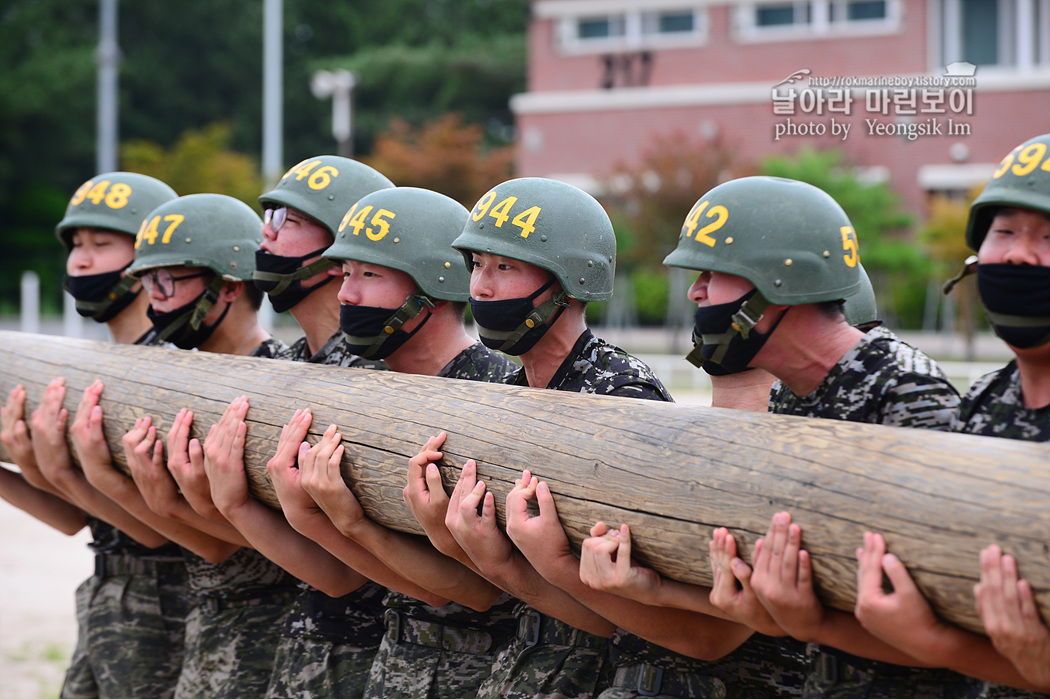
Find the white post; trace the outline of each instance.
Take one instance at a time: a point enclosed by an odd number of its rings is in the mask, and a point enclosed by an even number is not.
[[[84,337],[84,319],[76,310],[76,302],[74,298],[70,293],[63,292],[63,334],[65,337],[78,338]]]
[[[35,271],[24,271],[21,277],[21,295],[20,328],[22,332],[33,333],[40,333],[40,286],[39,277]]]

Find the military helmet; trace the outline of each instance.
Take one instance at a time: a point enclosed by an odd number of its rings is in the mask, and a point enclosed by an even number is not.
[[[1050,214],[1050,140],[1050,134],[1043,134],[1020,144],[1004,157],[984,189],[972,203],[966,233],[966,242],[971,249],[977,251],[984,239],[998,208],[1011,206],[1031,209]]]
[[[394,187],[392,182],[376,170],[358,161],[334,155],[322,155],[304,160],[287,171],[273,189],[259,197],[259,203],[265,208],[272,206],[286,206],[301,212],[319,222],[335,235],[342,219],[349,206],[366,195],[378,190]]]
[[[861,285],[857,292],[845,299],[843,306],[843,313],[847,322],[854,326],[860,326],[875,323],[880,321],[874,289],[863,265],[859,264],[861,278]]]
[[[450,245],[463,228],[469,213],[463,206],[449,197],[430,190],[411,187],[396,187],[376,191],[365,196],[346,211],[338,227],[334,243],[322,255],[327,259],[338,261],[351,260],[392,268],[409,274],[424,294],[434,299],[464,302],[469,299],[470,272],[463,267],[459,254]]]
[[[76,191],[70,200],[63,218],[56,227],[55,234],[69,252],[72,248],[72,235],[77,227],[92,227],[136,235],[144,218],[155,208],[178,197],[177,193],[166,184],[150,176],[126,172],[112,172],[99,175],[83,183]]]
[[[209,268],[222,278],[231,281],[251,281],[255,262],[255,253],[262,240],[260,218],[248,205],[235,198],[219,194],[206,193],[183,196],[155,208],[144,221],[136,237],[135,258],[127,273],[137,276],[148,269],[169,266],[180,266]]]
[[[565,183],[545,178],[518,178],[501,183],[484,195],[474,207],[460,236],[452,244],[463,253],[468,269],[472,267],[472,252],[489,253],[527,262],[553,273],[567,295],[585,302],[606,300],[612,297],[616,254],[615,237],[610,219],[600,204],[583,190]]]
[[[783,178],[756,176],[736,179],[717,186],[699,199],[689,213],[682,227],[677,248],[664,259],[666,265],[702,271],[715,271],[737,275],[750,281],[771,304],[797,305],[844,299],[856,293],[861,284],[860,261],[855,232],[845,212],[828,194],[810,184]]]

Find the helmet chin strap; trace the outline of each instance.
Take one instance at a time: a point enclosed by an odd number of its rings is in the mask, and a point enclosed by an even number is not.
[[[725,356],[733,339],[738,335],[746,340],[754,328],[762,319],[765,311],[771,303],[759,292],[756,292],[753,296],[743,303],[740,308],[732,317],[732,321],[729,328],[723,333],[702,335],[701,340],[686,357],[687,361],[699,368],[706,361],[701,354],[703,347],[713,345],[717,348],[709,361],[720,363]]]
[[[405,302],[387,321],[381,333],[373,338],[348,337],[353,344],[361,344],[370,339],[371,343],[362,355],[368,357],[374,354],[388,339],[393,333],[401,328],[405,323],[414,318],[422,312],[424,308],[429,309],[435,308],[435,302],[429,297],[423,293],[419,292],[408,297]],[[429,317],[422,322],[426,323]],[[421,324],[416,330],[422,327]]]
[[[518,327],[511,331],[502,331],[486,330],[486,335],[494,340],[504,340],[497,350],[504,351],[515,346],[523,336],[534,328],[544,324],[553,316],[552,325],[565,309],[569,307],[569,298],[564,290],[558,290],[549,299],[534,309]]]

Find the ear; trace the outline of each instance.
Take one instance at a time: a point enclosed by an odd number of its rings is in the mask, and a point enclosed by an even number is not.
[[[244,287],[244,282],[240,281],[227,281],[219,291],[218,300],[231,303],[237,299],[242,294]]]

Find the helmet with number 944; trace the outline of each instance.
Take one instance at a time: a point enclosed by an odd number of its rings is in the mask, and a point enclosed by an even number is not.
[[[1031,209],[1050,214],[1050,134],[1043,134],[1020,144],[1004,157],[984,189],[972,203],[966,233],[966,242],[975,252],[980,248],[997,210],[1009,206]]]
[[[615,267],[616,245],[612,224],[606,212],[596,200],[581,189],[556,180],[541,178],[518,178],[501,183],[484,195],[472,210],[461,234],[452,245],[463,254],[469,270],[472,266],[472,252],[488,253],[526,262],[551,272],[561,285],[566,295],[584,302],[606,300],[612,297]]]

